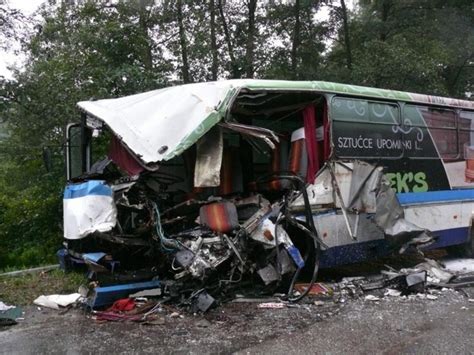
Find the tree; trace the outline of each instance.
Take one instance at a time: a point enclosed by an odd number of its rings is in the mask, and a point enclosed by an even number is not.
[[[345,4],[342,0],[339,6],[333,2],[332,21],[337,24],[336,41],[326,59],[325,79],[365,85],[432,94],[462,97],[472,82],[472,73],[469,69],[472,63],[473,33],[472,12],[467,11],[466,2],[428,2],[420,0],[405,2],[386,0],[361,0],[358,12],[348,17],[347,25],[343,15]],[[345,64],[349,70],[345,72],[339,68]]]
[[[324,41],[328,30],[324,23],[320,22],[316,15],[320,7],[320,1],[297,1],[286,3],[277,3],[267,6],[265,29],[260,30],[265,34],[261,35],[270,43],[265,50],[266,55],[264,64],[259,72],[263,77],[285,79],[311,79],[315,80],[319,78],[320,67],[325,46]]]
[[[60,245],[61,203],[61,192],[64,186],[63,161],[64,130],[67,123],[78,119],[78,113],[75,107],[76,102],[96,97],[102,98],[129,94],[162,87],[171,68],[160,56],[161,50],[149,35],[155,27],[160,25],[161,15],[157,9],[134,6],[131,2],[108,5],[89,2],[82,5],[53,7],[45,4],[41,11],[45,19],[25,47],[28,55],[26,67],[23,71],[15,71],[13,81],[2,80],[0,116],[8,125],[10,136],[0,144],[2,170],[0,176],[0,250],[8,250],[9,257],[0,257],[2,263],[33,265],[54,257],[54,250]],[[43,151],[45,147],[49,148],[53,162],[51,172],[46,172],[43,162]]]

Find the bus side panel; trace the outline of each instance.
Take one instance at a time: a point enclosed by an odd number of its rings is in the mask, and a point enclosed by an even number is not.
[[[438,239],[436,247],[466,243],[469,237],[474,203],[474,175],[474,113],[470,111],[402,103],[381,102],[349,97],[333,97],[331,101],[330,114],[334,152],[335,158],[364,160],[385,167],[386,176],[395,190],[406,212],[407,220],[431,231]],[[460,197],[459,188],[463,189]]]

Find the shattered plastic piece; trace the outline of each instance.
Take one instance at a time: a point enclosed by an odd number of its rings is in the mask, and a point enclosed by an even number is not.
[[[0,312],[7,311],[7,310],[15,308],[15,306],[8,305],[1,301],[0,302]]]
[[[390,289],[386,289],[385,294],[384,292],[384,296],[386,296],[397,297],[401,295],[401,291],[393,289],[388,288]]]
[[[281,309],[285,307],[285,304],[280,302],[279,303],[275,302],[269,302],[267,303],[261,303],[257,305],[257,308],[266,309]]]
[[[430,259],[425,259],[425,262],[419,264],[415,266],[414,270],[424,270],[433,278],[432,282],[439,283],[439,282],[444,283],[448,283],[454,276],[453,274],[445,270],[439,263],[434,260]]]
[[[419,293],[424,292],[425,286],[427,279],[427,272],[423,270],[415,269],[403,269],[399,272],[387,271],[382,271],[383,274],[388,276],[388,278],[385,282],[385,285],[390,287],[395,288],[401,291],[404,296],[410,293]]]
[[[81,294],[77,293],[66,295],[59,295],[55,294],[46,296],[42,295],[35,299],[33,303],[39,306],[55,309],[59,309],[59,307],[66,307],[77,302],[81,298]]]
[[[265,267],[257,271],[258,274],[266,285],[267,285],[275,281],[279,280],[279,276],[278,273],[274,267],[270,264]]]
[[[199,310],[204,313],[205,312],[215,303],[215,299],[204,290],[197,295],[197,296],[194,300],[192,309],[195,311]]]
[[[427,275],[425,271],[421,272],[415,273],[413,273],[406,276],[406,282],[408,287],[411,287],[415,285],[424,284],[426,281],[426,277]]]
[[[380,298],[373,295],[368,295],[363,298],[367,301],[379,301],[380,299]]]
[[[129,295],[130,298],[150,297],[157,297],[162,295],[162,291],[161,288],[154,288],[156,289],[152,289],[140,291]]]

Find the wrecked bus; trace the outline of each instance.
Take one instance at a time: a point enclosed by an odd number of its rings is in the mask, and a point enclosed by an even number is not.
[[[144,270],[174,281],[212,279],[220,286],[238,283],[248,275],[256,275],[265,286],[287,278],[292,284],[305,265],[316,274],[318,268],[356,262],[397,251],[415,248],[431,248],[460,245],[472,252],[471,228],[474,206],[474,103],[469,101],[319,81],[229,80],[176,86],[120,98],[78,102],[82,121],[68,126],[67,163],[68,184],[64,196],[64,227],[65,247],[70,255],[79,259],[86,254],[99,252],[124,269]]]

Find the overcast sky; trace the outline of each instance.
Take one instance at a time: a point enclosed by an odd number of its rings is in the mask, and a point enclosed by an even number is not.
[[[26,15],[32,14],[45,0],[7,0],[7,1],[11,8],[20,10]],[[23,58],[19,58],[11,52],[5,52],[0,49],[0,74],[6,77],[11,78],[11,74],[7,67],[7,66],[20,63]]]
[[[16,56],[12,52],[8,52],[0,51],[0,74],[8,78],[11,78],[11,72],[7,68],[7,66],[14,65],[21,66],[22,61],[24,58]],[[25,15],[29,15],[33,13],[40,5],[47,0],[7,0],[11,8],[18,9],[22,11]],[[321,19],[326,19],[328,16],[328,11],[327,6],[321,10],[319,15]],[[348,0],[348,7],[352,9],[356,0]]]

